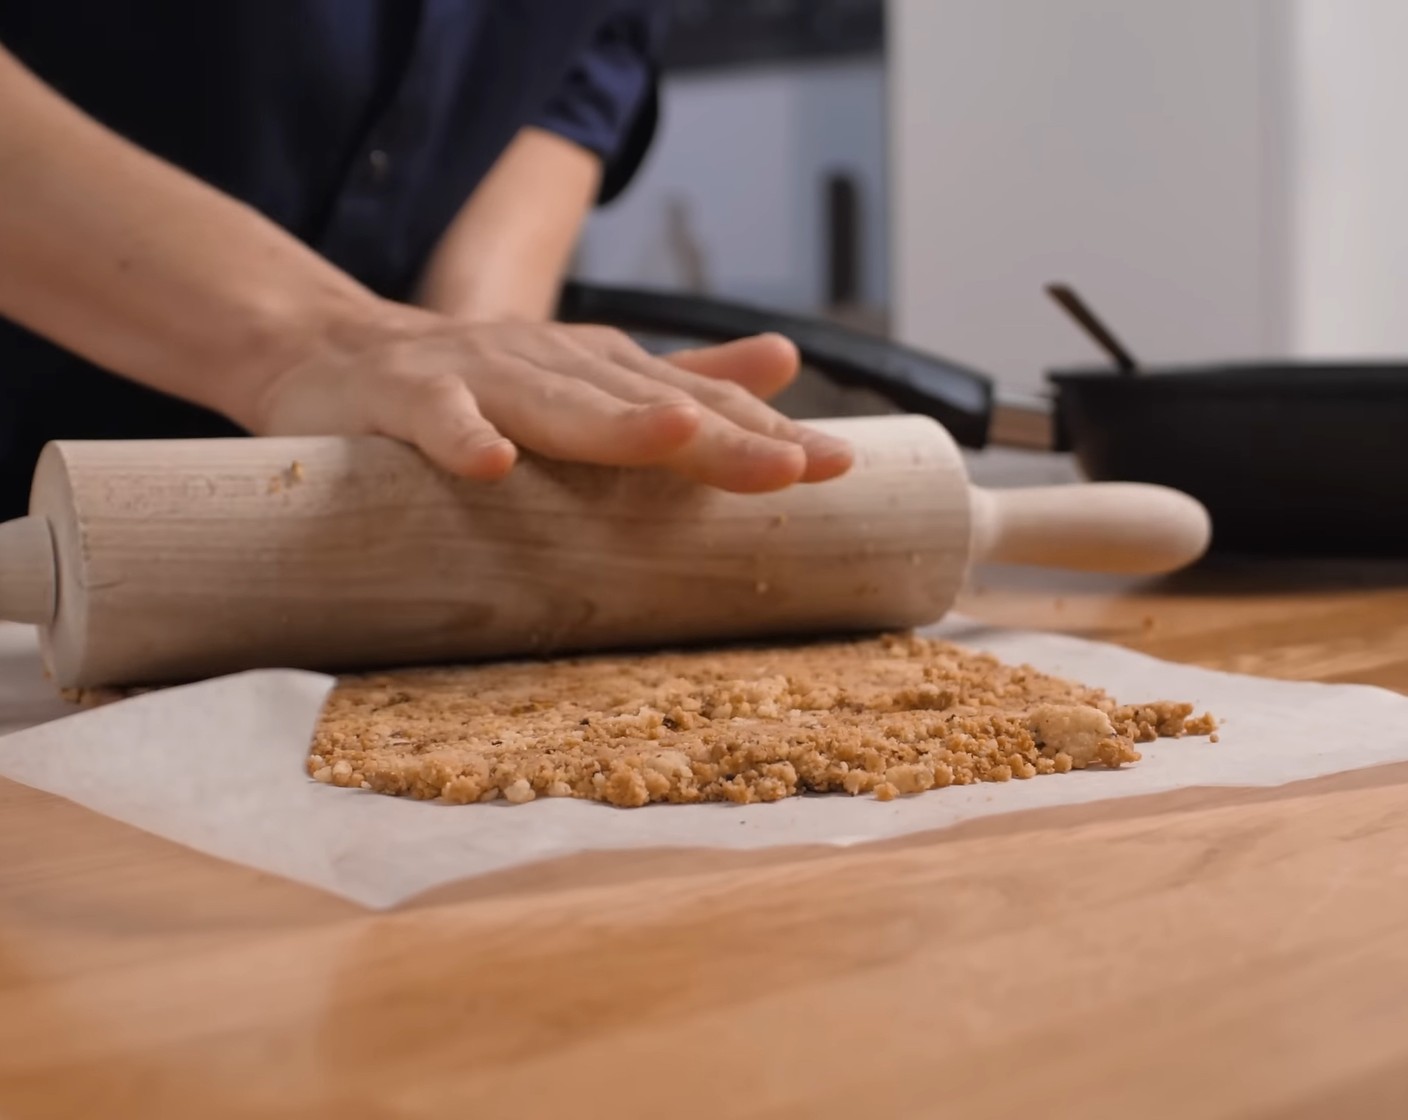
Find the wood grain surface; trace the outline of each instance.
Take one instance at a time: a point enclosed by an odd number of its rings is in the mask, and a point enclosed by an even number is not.
[[[1203,790],[980,821],[954,830],[851,850],[587,856],[460,885],[390,914],[375,915],[294,885],[214,861],[13,784],[0,784],[0,1117],[730,1117],[1371,1118],[1408,1116],[1408,767],[1396,766],[1271,790]],[[1408,691],[1408,573],[1400,566],[1244,563],[1154,583],[986,569],[961,606],[993,623],[1046,627],[1216,667],[1292,678],[1367,682]]]
[[[601,468],[526,458],[508,477],[493,484],[448,478],[406,444],[382,436],[52,442],[39,457],[31,511],[52,529],[59,584],[55,622],[43,632],[46,661],[61,687],[158,684],[272,666],[336,671],[369,666],[920,626],[944,616],[962,585],[969,558],[970,495],[958,447],[940,424],[921,416],[840,418],[826,423],[857,450],[855,467],[827,487],[797,486],[764,495],[741,495],[693,485],[672,472]],[[1126,537],[1143,523],[1129,512],[1149,504],[1126,500],[1088,527]],[[1071,514],[1110,504],[1066,499]],[[1179,506],[1163,494],[1151,512]]]

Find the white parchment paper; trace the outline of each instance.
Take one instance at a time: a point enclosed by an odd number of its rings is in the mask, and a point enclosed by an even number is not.
[[[324,786],[305,777],[303,759],[332,678],[298,671],[258,671],[140,696],[103,708],[78,712],[57,700],[41,674],[32,630],[0,625],[0,732],[0,774],[195,849],[314,886],[374,908],[387,908],[431,887],[513,866],[589,850],[688,847],[741,849],[814,843],[843,845],[943,827],[979,816],[1203,786],[1266,786],[1408,759],[1408,697],[1372,687],[1270,681],[1165,663],[1112,646],[1057,636],[987,629],[955,617],[933,632],[1009,660],[1106,688],[1123,702],[1180,698],[1212,711],[1224,722],[1217,745],[1193,739],[1141,745],[1143,761],[1114,773],[1100,770],[940,790],[885,803],[866,797],[807,797],[760,805],[653,806],[627,810],[567,799],[544,799],[525,805],[446,806]]]

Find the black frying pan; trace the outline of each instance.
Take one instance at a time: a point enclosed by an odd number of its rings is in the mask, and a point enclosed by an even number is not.
[[[1050,372],[1050,401],[1000,401],[990,378],[972,368],[825,321],[692,296],[573,283],[565,288],[559,314],[565,321],[601,323],[635,331],[714,342],[772,330],[796,342],[806,365],[835,383],[872,390],[901,410],[934,416],[964,448],[1002,446],[1072,452],[1083,473],[1092,480],[1149,482],[1174,487],[1199,499],[1212,514],[1214,551],[1293,555],[1408,556],[1408,364],[1270,362],[1138,370],[1068,369]]]

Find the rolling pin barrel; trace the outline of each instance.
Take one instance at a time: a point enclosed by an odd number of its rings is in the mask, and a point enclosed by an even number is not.
[[[920,416],[831,422],[858,447],[857,467],[833,483],[746,497],[694,486],[664,471],[614,470],[525,460],[501,483],[452,480],[402,443],[376,437],[62,442],[47,446],[36,469],[30,513],[51,525],[57,566],[57,608],[40,635],[48,666],[60,687],[182,681],[261,666],[339,669],[905,627],[933,622],[948,610],[964,576],[970,532],[966,478],[956,445],[937,424]],[[23,613],[32,622],[45,612],[42,589],[25,591]],[[35,551],[38,530],[17,530]]]
[[[164,683],[264,666],[329,670],[907,628],[937,622],[953,604],[974,558],[1114,571],[1169,571],[1196,560],[1208,543],[1207,513],[1193,500],[1158,487],[1098,486],[1010,492],[971,490],[957,445],[936,422],[916,415],[819,422],[854,445],[857,465],[839,480],[762,495],[737,495],[693,485],[667,472],[593,468],[527,459],[500,483],[451,479],[406,445],[379,437],[60,442],[46,446],[35,472],[30,516],[0,527],[0,618],[37,624],[48,669],[60,687]]]

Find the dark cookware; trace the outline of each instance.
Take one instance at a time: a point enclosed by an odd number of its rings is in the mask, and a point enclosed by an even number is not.
[[[1071,452],[1084,475],[1095,481],[1139,481],[1171,486],[1199,499],[1211,513],[1214,551],[1293,555],[1408,556],[1408,363],[1275,361],[1167,367],[1084,368],[1051,371],[1049,397],[1030,401],[1000,397],[989,377],[970,367],[826,321],[690,295],[572,283],[565,287],[559,313],[566,321],[603,323],[632,331],[715,342],[771,330],[791,337],[809,368],[839,384],[872,390],[898,409],[933,416],[967,449],[995,446]]]

